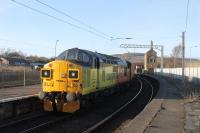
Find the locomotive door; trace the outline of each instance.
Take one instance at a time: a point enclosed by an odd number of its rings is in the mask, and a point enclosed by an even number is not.
[[[100,88],[99,87],[99,69],[100,65],[99,58],[96,58],[95,61],[95,67],[97,74],[96,73],[97,77],[96,80],[97,78],[97,83],[96,81],[97,84],[96,89]]]
[[[93,90],[97,88],[97,71],[95,63],[96,65],[96,58],[93,58],[93,65],[91,71],[91,85],[90,86],[92,89]]]

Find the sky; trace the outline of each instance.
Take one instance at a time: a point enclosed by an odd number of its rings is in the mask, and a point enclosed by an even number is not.
[[[47,13],[57,18],[64,20],[66,22],[64,23],[19,5],[10,0],[0,0],[0,49],[7,49],[7,48],[20,50],[27,55],[35,55],[49,57],[53,57],[55,54],[55,48],[56,40],[58,40],[56,47],[56,51],[57,55],[63,51],[70,48],[76,47],[106,54],[116,54],[128,52],[139,52],[144,53],[149,49],[128,49],[120,48],[120,44],[136,44],[149,45],[151,40],[153,40],[155,45],[164,45],[164,56],[170,56],[173,47],[181,43],[181,35],[184,30],[185,32],[185,24],[187,0],[94,0],[39,0],[49,5],[94,28],[103,33],[106,34],[106,39],[81,29],[77,28],[77,26],[87,28],[75,21],[33,0],[14,0]],[[186,57],[190,57],[190,47],[191,49],[191,56],[195,58],[200,58],[200,54],[198,54],[200,50],[200,28],[199,24],[200,20],[200,0],[190,0],[188,19],[188,25],[186,31]],[[110,37],[119,38],[125,38],[129,37],[133,39],[122,39],[110,40]],[[157,55],[160,55],[159,50]],[[192,47],[196,45],[198,47]]]

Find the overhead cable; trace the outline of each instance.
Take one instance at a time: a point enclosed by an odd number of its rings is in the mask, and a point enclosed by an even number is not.
[[[69,22],[65,20],[52,15],[37,9],[29,6],[23,3],[19,2],[15,0],[10,0],[13,2],[21,6],[25,7],[34,11],[43,15],[47,16],[56,20],[67,24],[76,28],[87,32],[97,36],[103,38],[107,40],[110,40],[110,38],[108,38],[92,31],[87,29],[74,24],[70,23]]]
[[[94,30],[94,31],[99,33],[107,37],[113,38],[111,37],[110,36],[106,34],[101,31],[100,31],[93,27],[87,24],[76,18],[71,16],[63,11],[60,10],[55,8],[56,7],[54,7],[50,5],[40,1],[41,0],[34,0],[37,2],[55,11],[73,20],[74,21],[78,22],[78,23],[83,25],[90,29]]]
[[[189,8],[190,0],[187,0],[186,15],[185,24],[185,32],[186,32],[188,24],[188,20]]]

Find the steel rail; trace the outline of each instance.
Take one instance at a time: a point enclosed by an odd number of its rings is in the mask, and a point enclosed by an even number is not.
[[[140,83],[140,89],[136,95],[128,102],[114,112],[110,115],[105,118],[96,124],[82,132],[83,133],[89,133],[93,131],[103,124],[109,120],[114,116],[124,109],[125,108],[133,101],[137,98],[142,91],[143,87],[142,80],[138,78],[137,79]]]
[[[40,128],[45,127],[43,126],[47,126],[55,122],[56,122],[56,120],[52,120],[47,122],[46,122],[33,127],[22,131],[19,133],[28,133]],[[59,120],[60,120],[60,119],[59,118]]]
[[[150,82],[144,78],[141,79],[145,80],[151,87],[151,96],[148,102],[148,105],[150,103],[153,97],[154,92],[154,88]]]
[[[35,126],[25,130],[19,132],[22,133],[27,133],[32,132],[43,127],[48,126],[51,124],[58,122],[70,117],[71,116],[73,115],[67,115],[63,117],[63,116],[57,118],[46,122],[44,122]]]
[[[151,101],[153,97],[154,92],[154,88],[150,82],[144,78],[143,77],[139,77],[151,86],[151,96],[147,104],[149,104]],[[141,112],[146,109],[147,106],[144,107],[146,108],[143,108]]]
[[[33,119],[43,116],[48,115],[44,113],[39,113],[41,114],[37,114],[33,116],[27,117],[13,121],[3,124],[0,125],[0,129],[3,128],[5,128],[13,125],[16,124],[20,123],[24,121],[29,121],[27,120],[31,121],[29,120]]]

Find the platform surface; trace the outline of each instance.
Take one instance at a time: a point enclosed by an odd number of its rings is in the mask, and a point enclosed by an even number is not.
[[[166,80],[163,78],[157,78],[160,82],[160,89],[157,95],[152,101],[151,103],[147,105],[145,109],[137,116],[132,120],[129,123],[126,127],[122,132],[131,133],[135,132],[138,133],[182,133],[184,126],[184,102],[180,95],[179,94],[177,88],[172,85]]]
[[[0,100],[5,99],[18,97],[32,95],[37,95],[40,90],[41,92],[41,85],[39,84],[37,85],[32,85],[24,87],[24,86],[13,87],[5,88],[0,88]]]
[[[184,100],[183,100],[175,87],[171,85],[170,84],[168,88],[166,88],[166,94],[163,101],[160,111],[157,113],[155,117],[150,124],[150,126],[146,129],[144,133],[182,133],[184,130]],[[165,82],[168,84],[170,83]]]

